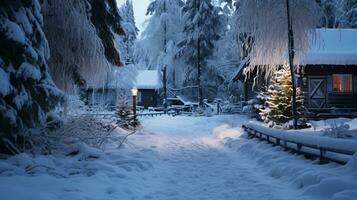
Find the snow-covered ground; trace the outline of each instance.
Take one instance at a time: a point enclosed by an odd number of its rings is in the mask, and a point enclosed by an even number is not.
[[[25,154],[14,156],[7,160],[0,161],[0,189],[1,199],[8,200],[54,200],[61,199],[70,200],[149,199],[162,200],[175,199],[179,200],[184,199],[224,199],[255,200],[259,199],[284,200],[294,199],[299,200],[321,199],[348,200],[357,199],[357,158],[344,167],[336,164],[319,165],[314,162],[285,152],[276,147],[254,140],[246,139],[240,126],[249,120],[243,116],[235,115],[204,117],[171,116],[147,117],[142,119],[143,129],[136,134],[130,137],[128,143],[120,150],[108,145],[104,152],[82,145],[80,153],[74,156],[57,155],[53,156],[32,156]]]

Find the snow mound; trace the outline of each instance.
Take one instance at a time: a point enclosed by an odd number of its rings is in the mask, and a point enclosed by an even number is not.
[[[261,170],[270,176],[280,180],[281,181],[285,181],[298,189],[302,190],[305,195],[320,199],[347,200],[356,199],[357,189],[357,154],[354,155],[347,165],[343,166],[333,163],[322,165],[318,165],[318,160],[308,160],[302,156],[290,154],[284,151],[282,147],[278,146],[273,146],[257,139],[248,139],[242,136],[234,139],[224,140],[224,145],[236,151],[240,154],[244,154],[247,158],[255,162],[258,166],[257,170]],[[315,142],[319,141],[322,136],[315,136]],[[303,137],[307,134],[301,133],[299,137]],[[290,137],[290,133],[285,132],[287,136],[285,137]],[[229,132],[229,130],[224,130],[225,132]]]
[[[355,170],[357,170],[357,153],[355,153],[351,159],[347,164],[346,166],[350,167]]]
[[[228,124],[224,124],[215,128],[214,128],[212,132],[215,137],[220,139],[231,138],[236,138],[241,136],[243,131],[242,130],[241,128],[233,128],[229,125]]]

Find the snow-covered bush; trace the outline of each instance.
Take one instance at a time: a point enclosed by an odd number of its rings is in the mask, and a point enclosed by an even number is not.
[[[325,128],[324,133],[327,136],[337,138],[351,138],[353,133],[350,129],[350,126],[347,124],[343,122],[337,123],[339,122],[333,121],[332,120],[329,124],[330,126],[329,128]]]
[[[13,153],[17,153],[15,149],[15,143],[20,142],[25,143],[30,139],[29,131],[23,131],[27,129],[42,127],[46,126],[46,116],[53,118],[53,114],[47,115],[57,104],[63,94],[55,86],[48,72],[47,61],[49,57],[49,47],[43,29],[43,24],[40,5],[38,0],[17,1],[9,0],[1,0],[0,5],[0,88],[0,151],[6,151],[5,146],[10,147]]]
[[[36,147],[31,150],[38,153],[53,154],[59,152],[67,152],[64,154],[73,156],[78,154],[82,154],[81,146],[89,146],[98,149],[104,149],[106,144],[113,142],[116,146],[121,144],[126,136],[132,133],[119,128],[111,119],[103,119],[94,115],[82,115],[78,116],[70,116],[63,120],[60,127],[46,132],[42,132],[33,136],[33,143]]]
[[[252,99],[248,101],[247,100],[246,105],[244,105],[242,109],[242,113],[246,114],[252,117],[256,117],[257,115],[257,109],[255,108],[257,103],[257,100],[256,99]]]

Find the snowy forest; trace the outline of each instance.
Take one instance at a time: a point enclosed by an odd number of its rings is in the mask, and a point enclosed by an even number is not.
[[[146,3],[141,0],[0,0],[0,193],[5,199],[253,199],[318,199],[357,200],[357,0],[148,0],[144,12],[138,8]],[[135,17],[145,15],[145,20]]]

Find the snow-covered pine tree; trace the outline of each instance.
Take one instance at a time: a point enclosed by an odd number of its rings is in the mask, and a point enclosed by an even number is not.
[[[183,21],[181,9],[184,4],[182,0],[154,0],[149,5],[146,14],[151,16],[145,29],[141,35],[141,39],[137,42],[136,47],[134,52],[135,60],[150,69],[156,69],[161,70],[165,65],[167,68],[168,85],[180,85],[183,81],[182,73],[180,70],[185,63],[179,58],[174,58],[177,51],[177,47],[176,45],[182,38]]]
[[[287,66],[284,66],[283,68],[276,72],[273,82],[269,84],[268,88],[266,92],[261,92],[261,100],[266,99],[265,103],[264,108],[260,109],[260,115],[263,120],[271,126],[279,125],[283,125],[291,120],[292,120],[292,85],[290,72]],[[297,88],[297,113],[300,117],[305,111],[304,102],[304,98],[300,89],[301,88]],[[306,126],[306,120],[299,117],[299,126]],[[291,126],[286,128],[292,128]]]
[[[133,7],[132,0],[126,0],[126,1],[119,9],[122,20],[121,24],[124,30],[125,34],[123,38],[123,48],[120,50],[121,56],[124,60],[124,64],[126,65],[134,63],[133,62],[133,49],[135,41],[136,41],[139,29],[136,26]]]
[[[123,95],[121,95],[118,99],[118,101],[116,107],[116,113],[118,117],[117,124],[119,127],[127,129],[134,129],[140,125],[140,123],[137,118],[133,116],[132,111],[131,105],[129,101],[127,96]]]
[[[129,128],[131,125],[131,110],[132,110],[127,97],[125,96],[120,96],[122,97],[118,98],[118,102],[116,106],[116,113],[118,117],[119,118],[117,122],[118,126],[125,128]]]
[[[113,65],[118,66],[122,66],[121,58],[118,50],[115,45],[115,38],[120,36],[124,36],[125,32],[121,24],[122,19],[119,14],[119,10],[117,6],[116,0],[84,0],[89,2],[90,8],[89,13],[90,19],[96,29],[98,35],[101,40],[104,47],[104,51],[106,59]]]
[[[178,45],[179,49],[177,56],[182,58],[186,61],[187,65],[185,68],[185,73],[186,79],[185,81],[186,85],[198,85],[198,100],[201,105],[203,101],[202,80],[202,74],[205,70],[208,58],[212,55],[214,47],[214,43],[219,39],[221,30],[221,23],[220,8],[213,5],[211,0],[187,0],[183,8],[184,24],[183,34],[184,32],[183,38]]]
[[[341,0],[316,0],[317,4],[320,6],[322,15],[321,22],[320,26],[326,28],[335,28],[337,27],[339,22],[338,19],[339,1]]]
[[[341,0],[341,14],[339,18],[339,27],[342,28],[357,28],[357,0]]]
[[[6,146],[11,147],[12,153],[16,153],[16,149],[8,144],[18,142],[25,143],[23,139],[28,139],[28,129],[39,127],[44,127],[51,111],[63,95],[55,86],[48,72],[47,61],[49,54],[49,48],[43,29],[43,24],[41,12],[41,7],[38,0],[1,0],[0,5],[0,102],[0,152],[4,152]]]
[[[225,98],[229,97],[233,95],[239,95],[243,93],[240,90],[239,92],[241,84],[236,78],[240,71],[242,66],[242,61],[240,57],[240,48],[237,41],[238,40],[237,33],[237,27],[235,23],[236,15],[238,15],[238,9],[232,5],[232,1],[228,0],[222,0],[224,4],[221,4],[222,9],[220,39],[215,42],[213,52],[207,63],[207,67],[213,71],[211,76],[209,82],[215,81],[217,84],[215,93],[211,95],[217,98],[217,96]],[[203,81],[203,86],[206,87],[207,82]],[[207,76],[205,73],[203,76]]]
[[[131,0],[127,0],[119,9],[119,13],[121,17],[121,25],[126,35],[120,35],[114,32],[115,43],[115,47],[119,50],[122,60],[124,67],[118,67],[112,64],[110,72],[108,73],[106,85],[107,87],[119,89],[115,92],[121,93],[128,89],[132,88],[136,78],[137,74],[138,66],[134,58],[134,49],[139,29],[136,26],[134,15],[133,5]]]

